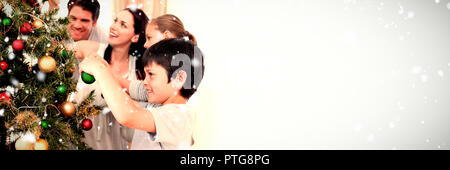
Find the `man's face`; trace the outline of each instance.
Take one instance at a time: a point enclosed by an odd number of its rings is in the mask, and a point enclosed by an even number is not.
[[[96,24],[96,21],[93,21],[92,16],[93,15],[90,11],[84,10],[79,6],[73,6],[68,15],[70,22],[68,26],[69,30],[69,32],[74,41],[84,40],[88,40],[90,33],[92,29]]]

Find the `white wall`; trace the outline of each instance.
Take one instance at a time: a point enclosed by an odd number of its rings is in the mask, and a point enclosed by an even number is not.
[[[450,38],[450,5],[448,0],[419,0],[413,1],[391,0],[281,0],[277,1],[271,0],[168,0],[168,12],[179,16],[187,29],[197,37],[199,45],[206,57],[206,74],[198,92],[192,100],[199,112],[198,142],[195,148],[206,149],[407,149],[450,149],[450,118],[449,114],[450,90]]]

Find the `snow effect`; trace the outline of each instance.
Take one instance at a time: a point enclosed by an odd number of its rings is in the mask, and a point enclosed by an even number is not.
[[[408,14],[407,18],[408,17],[410,19],[414,18],[415,14],[413,11],[409,11]]]
[[[421,73],[422,69],[422,67],[420,66],[416,66],[412,68],[411,71],[413,74],[417,74]]]
[[[35,143],[36,142],[36,138],[34,134],[28,131],[22,136],[22,138],[23,140],[31,143]]]
[[[440,77],[443,77],[444,76],[444,72],[442,70],[438,70],[437,73]]]
[[[109,113],[111,111],[108,107],[104,107],[102,111],[102,114],[106,114],[105,115]]]
[[[15,78],[11,78],[11,84],[16,87],[18,87],[20,82]]]
[[[13,60],[15,58],[15,54],[13,53],[9,53],[8,55],[8,59],[11,60]]]
[[[196,58],[195,57],[192,61],[192,65],[195,67],[200,67],[201,65],[200,66],[200,61]]]
[[[428,81],[428,75],[424,74],[420,76],[421,81],[425,83],[426,82]]]
[[[43,72],[39,71],[37,74],[37,80],[41,82],[44,82],[46,78],[46,74]]]
[[[28,39],[28,35],[22,35],[21,38],[22,40],[27,41]]]
[[[403,6],[399,5],[401,6],[399,6],[400,8],[398,12],[398,14],[402,15],[404,12]]]
[[[369,142],[373,142],[375,138],[375,135],[373,134],[369,134],[367,137],[367,141]]]
[[[392,128],[390,129],[395,128],[395,123],[394,122],[390,122],[389,124],[389,128]]]

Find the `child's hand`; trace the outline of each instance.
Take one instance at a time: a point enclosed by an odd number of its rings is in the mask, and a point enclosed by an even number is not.
[[[101,69],[108,69],[109,65],[104,59],[97,54],[96,53],[92,53],[86,57],[85,58],[79,65],[80,69],[80,75],[82,71],[95,76]]]

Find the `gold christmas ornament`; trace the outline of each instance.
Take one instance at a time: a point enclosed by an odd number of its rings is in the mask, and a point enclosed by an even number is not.
[[[38,29],[44,26],[44,25],[42,21],[37,19],[38,20],[34,20],[32,24],[32,25],[34,29]]]
[[[44,139],[39,139],[39,141],[38,139],[34,145],[34,150],[48,150],[48,142]]]
[[[45,57],[41,57],[38,61],[38,66],[40,70],[46,73],[49,73],[55,70],[56,66],[56,60],[50,56],[43,56]]]
[[[3,6],[2,2],[1,4],[0,2],[0,10],[2,10]]]
[[[75,112],[75,105],[71,102],[67,101],[63,103],[62,103],[61,107],[61,111],[64,115],[68,117],[72,116]]]
[[[15,145],[15,149],[18,150],[32,150],[34,149],[33,144],[34,146],[35,139],[33,139],[34,137],[34,135],[27,134],[23,136],[16,140]]]

